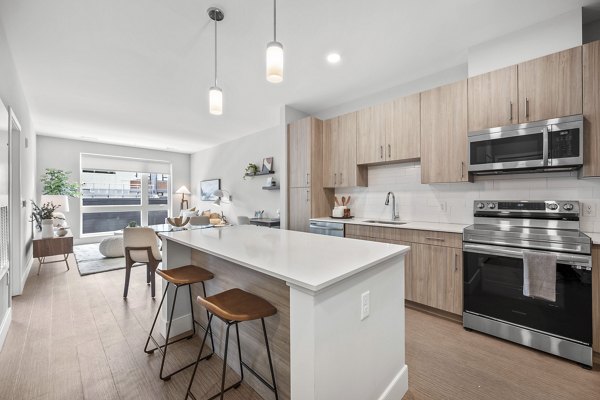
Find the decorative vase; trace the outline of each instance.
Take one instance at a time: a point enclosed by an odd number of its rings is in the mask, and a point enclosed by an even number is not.
[[[59,227],[56,231],[57,236],[60,237],[65,237],[68,232],[68,228],[66,227]]]
[[[42,238],[49,238],[53,237],[54,233],[53,232],[53,220],[51,219],[45,219],[43,220],[42,221],[42,230],[41,232]]]

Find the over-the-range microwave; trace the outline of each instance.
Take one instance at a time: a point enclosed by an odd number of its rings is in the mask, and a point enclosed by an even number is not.
[[[488,129],[476,132],[470,132],[468,136],[468,148],[469,172],[476,174],[491,174],[524,172],[537,170],[542,171],[569,170],[580,168],[583,164],[583,115],[572,116],[516,125]]]

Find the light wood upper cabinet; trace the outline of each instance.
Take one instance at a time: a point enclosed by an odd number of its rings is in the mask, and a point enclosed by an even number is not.
[[[367,186],[367,172],[366,167],[357,167],[357,111],[328,120],[324,122],[323,137],[323,186],[332,188],[335,187]]]
[[[288,169],[289,173],[289,187],[306,187],[309,185],[311,172],[311,137],[312,125],[316,120],[313,118],[304,118],[288,125],[288,155],[289,165]]]
[[[517,65],[508,67],[477,76],[468,79],[468,130],[469,132],[518,123],[518,98]]]
[[[289,214],[288,229],[296,231],[309,232],[309,220],[311,217],[311,196],[310,189],[305,187],[298,187],[296,188],[290,188],[288,197],[290,213]]]
[[[467,112],[467,81],[463,80],[455,83],[443,86],[421,93],[421,183],[440,183],[467,182],[470,178],[467,169],[467,133],[468,129]]]
[[[582,96],[582,47],[577,47],[518,64],[519,122],[527,122],[578,114],[583,113]]]
[[[582,172],[582,177],[596,177],[600,176],[600,41],[588,43],[583,46],[583,103],[584,125],[584,164]]]
[[[358,111],[357,118],[358,127],[357,136],[357,164],[365,164],[382,162],[386,161],[387,150],[386,139],[391,134],[392,126],[392,103],[383,103]]]
[[[420,158],[420,139],[421,131],[420,108],[420,92],[412,95],[396,99],[392,104],[392,120],[391,129],[387,131],[386,142],[387,148],[383,150],[386,155],[386,161],[393,161],[412,160]]]

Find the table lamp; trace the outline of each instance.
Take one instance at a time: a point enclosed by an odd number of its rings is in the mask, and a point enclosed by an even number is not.
[[[67,195],[47,195],[45,194],[41,196],[41,201],[42,205],[47,203],[51,203],[59,207],[54,211],[61,212],[69,212],[69,203]]]
[[[178,190],[177,188],[176,194],[181,194],[182,196],[181,202],[181,206],[180,206],[182,210],[185,209],[189,208],[188,200],[185,199],[185,194],[190,195],[191,193],[187,187],[185,186],[181,186]],[[185,203],[185,208],[184,206]]]

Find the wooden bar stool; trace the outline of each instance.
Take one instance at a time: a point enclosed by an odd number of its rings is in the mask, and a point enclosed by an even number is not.
[[[191,335],[169,342],[171,328],[174,310],[177,298],[177,294],[180,287],[187,286],[197,283],[202,283],[203,293],[204,297],[206,297],[205,281],[213,279],[214,275],[210,272],[200,267],[192,265],[187,265],[181,267],[165,270],[157,269],[156,273],[168,282],[165,289],[147,340],[144,350],[147,354],[153,354],[155,350],[159,350],[163,355],[160,372],[160,379],[167,381],[175,374],[195,364],[200,360],[191,363],[163,377],[163,372],[166,356],[168,346],[185,339],[191,339],[196,333],[196,323],[207,333],[204,337],[206,340],[206,335],[210,334],[211,345],[212,349],[211,353],[202,359],[209,359],[214,352],[214,344],[212,332],[210,325],[205,329],[200,323],[195,320],[190,286],[189,293],[193,332]],[[159,344],[152,335],[155,326],[170,284],[175,285],[175,292],[172,306],[167,328],[167,333],[164,346]],[[156,347],[152,349],[148,349],[148,344],[152,340]],[[210,323],[210,317],[207,310],[207,315]]]
[[[221,391],[207,400],[224,397],[224,393],[233,388],[239,388],[244,378],[244,367],[256,377],[275,394],[275,399],[278,400],[278,394],[264,319],[277,313],[277,309],[267,301],[260,297],[236,288],[206,298],[198,297],[197,301],[206,308],[209,315],[208,329],[204,336],[187,391],[186,398],[190,397],[196,400],[191,391],[192,384],[199,363],[202,359],[202,351],[207,338],[207,334],[211,327],[212,320],[215,315],[226,323],[226,333],[221,384]],[[261,319],[271,375],[272,385],[246,364],[242,360],[238,323],[248,321]],[[225,377],[227,365],[227,360],[229,337],[229,329],[235,324],[240,365],[241,380],[225,389]]]

